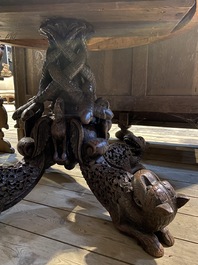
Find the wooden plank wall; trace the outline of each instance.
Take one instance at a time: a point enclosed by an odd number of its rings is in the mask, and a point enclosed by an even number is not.
[[[197,54],[198,42],[197,27],[185,34],[169,40],[158,42],[154,44],[126,50],[109,51],[90,54],[90,63],[96,75],[98,87],[98,94],[107,97],[111,104],[113,110],[132,111],[164,112],[185,113],[197,113],[198,109],[197,105],[198,95],[197,91],[198,83],[196,70],[198,62]]]
[[[155,125],[155,121],[163,121],[164,126],[168,120],[171,127],[176,120],[178,125],[197,128],[198,98],[198,79],[197,75],[198,65],[198,27],[194,27],[192,30],[176,37],[150,45],[141,46],[129,49],[107,51],[93,52],[89,52],[89,61],[97,80],[97,95],[102,96],[108,99],[114,112],[131,112],[130,123],[135,119],[133,113],[137,113],[139,123],[144,123],[147,118],[147,114],[151,112],[150,119],[154,119],[155,113],[161,113],[155,119],[151,125]],[[16,97],[17,106],[21,105],[29,98],[37,93],[42,66],[45,55],[45,51],[19,48],[14,48],[15,59]]]

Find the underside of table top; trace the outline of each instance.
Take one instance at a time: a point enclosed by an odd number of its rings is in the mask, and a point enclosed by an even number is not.
[[[49,18],[59,17],[84,19],[90,22],[95,27],[95,33],[88,42],[88,46],[90,50],[118,49],[137,46],[150,43],[170,36],[197,22],[196,7],[196,0],[143,0],[126,1],[82,0],[69,1],[65,0],[1,0],[0,5],[0,42],[27,47],[47,48],[47,41],[39,32],[39,28],[42,22]]]

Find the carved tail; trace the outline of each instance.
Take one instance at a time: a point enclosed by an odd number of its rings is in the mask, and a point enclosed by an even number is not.
[[[3,212],[17,203],[21,200],[33,189],[40,179],[43,173],[44,169],[44,167],[39,167],[28,162],[22,161],[23,162],[19,162],[13,166],[10,166],[6,167],[0,166],[0,212]]]
[[[24,156],[23,160],[11,166],[0,166],[0,212],[4,211],[14,205],[21,200],[33,189],[40,179],[44,172],[46,168],[54,164],[53,159],[53,145],[50,134],[51,119],[49,117],[43,116],[35,122],[30,134],[20,140],[17,147],[20,154]]]

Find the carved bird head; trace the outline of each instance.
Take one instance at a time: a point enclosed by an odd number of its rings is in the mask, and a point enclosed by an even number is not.
[[[92,25],[86,21],[78,19],[70,18],[55,17],[46,20],[41,24],[40,29],[40,34],[45,35],[49,38],[53,38],[58,35],[57,34],[63,38],[67,37],[67,39],[69,38],[73,39],[78,35],[84,36],[87,38],[92,34],[94,33],[94,29]]]

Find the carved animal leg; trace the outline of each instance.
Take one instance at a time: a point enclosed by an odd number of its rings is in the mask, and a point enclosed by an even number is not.
[[[123,140],[125,135],[126,135],[131,132],[128,129],[132,126],[129,123],[129,114],[127,113],[121,113],[123,112],[119,113],[119,117],[118,126],[121,130],[116,132],[116,134],[115,134],[118,139]]]
[[[149,254],[157,258],[162,257],[164,254],[164,249],[160,242],[155,234],[147,234],[140,231],[132,227],[132,225],[128,224],[115,224],[116,228],[123,233],[127,234],[129,236],[136,238],[144,250]]]
[[[166,245],[170,247],[171,246],[173,246],[175,241],[174,238],[166,226],[165,228],[160,231],[159,230],[156,234],[160,241]]]
[[[53,158],[55,162],[59,160],[58,154],[57,145],[56,139],[53,138],[54,150],[54,154]]]
[[[63,161],[66,161],[67,160],[66,147],[66,137],[65,135],[63,142],[63,149],[62,156],[61,157]]]
[[[160,242],[159,243],[158,237],[154,234],[150,233],[152,234],[145,233],[142,231],[137,230],[137,228],[133,227],[133,224],[126,221],[120,208],[117,204],[114,204],[109,211],[110,215],[115,226],[119,231],[125,234],[138,240],[138,241],[144,250],[149,254],[157,258],[162,257],[164,254],[164,249]]]

